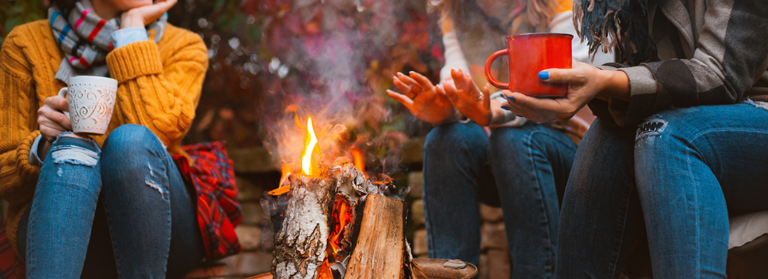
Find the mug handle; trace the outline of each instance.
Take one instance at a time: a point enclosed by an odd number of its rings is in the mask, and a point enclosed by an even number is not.
[[[68,87],[65,87],[61,89],[60,90],[58,93],[58,97],[66,98],[66,97],[68,93]],[[69,112],[63,111],[63,115],[64,113],[67,118],[70,118]]]
[[[503,89],[509,89],[509,83],[502,83],[496,80],[491,74],[491,66],[494,60],[503,55],[508,55],[508,51],[509,50],[505,49],[504,50],[500,50],[492,54],[487,60],[485,64],[485,76],[489,83],[498,88]]]

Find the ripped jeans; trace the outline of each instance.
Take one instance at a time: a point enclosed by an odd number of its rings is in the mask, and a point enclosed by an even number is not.
[[[43,164],[32,203],[23,216],[18,229],[18,246],[26,261],[27,278],[150,278],[181,277],[199,264],[205,255],[198,225],[194,190],[186,187],[171,157],[157,137],[147,127],[136,125],[123,125],[114,130],[105,141],[101,150],[94,140],[59,136],[50,149]]]
[[[768,210],[768,114],[768,110],[752,101],[732,105],[706,106],[666,110],[651,117],[638,127],[609,128],[599,121],[595,121],[579,146],[562,204],[556,274],[558,278],[618,278],[632,252],[645,248],[641,240],[647,238],[654,278],[725,278],[729,228],[729,216]]]

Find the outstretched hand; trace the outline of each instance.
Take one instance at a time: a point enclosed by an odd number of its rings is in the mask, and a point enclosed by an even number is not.
[[[159,18],[176,4],[177,0],[158,0],[151,5],[148,5],[134,8],[124,12],[121,16],[121,28],[143,27]]]
[[[456,109],[465,116],[482,126],[487,126],[492,122],[493,114],[491,107],[490,93],[487,83],[481,92],[477,87],[469,74],[464,72],[460,69],[451,69],[451,73],[452,81],[444,83],[444,91]]]
[[[609,97],[616,97],[622,99],[628,97],[629,92],[627,76],[621,71],[605,71],[585,63],[578,62],[574,60],[572,69],[549,69],[539,72],[539,78],[543,81],[553,83],[569,83],[567,98],[557,99],[540,99],[528,96],[515,92],[505,93],[508,102],[504,105],[516,114],[541,123],[549,122],[555,120],[565,121],[569,119],[589,102],[600,94]]]
[[[415,72],[410,72],[409,77],[399,72],[393,79],[394,84],[402,93],[398,93],[391,90],[386,90],[389,96],[406,106],[414,116],[426,122],[433,124],[438,124],[456,114],[456,110],[444,92],[442,86],[434,86],[427,78],[420,74]]]

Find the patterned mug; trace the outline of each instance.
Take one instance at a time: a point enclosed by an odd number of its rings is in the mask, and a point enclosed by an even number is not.
[[[69,113],[64,112],[71,122],[73,132],[98,135],[102,135],[106,133],[112,114],[116,99],[117,81],[110,78],[94,76],[77,76],[69,78],[68,86],[61,89],[58,94],[59,97],[68,98],[68,107]]]

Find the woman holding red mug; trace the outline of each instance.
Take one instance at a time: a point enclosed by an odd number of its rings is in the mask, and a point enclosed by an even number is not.
[[[574,60],[572,69],[549,69],[538,73],[541,80],[550,83],[567,83],[570,88],[566,99],[551,100],[534,98],[518,93],[507,93],[508,102],[504,105],[516,114],[541,122],[568,118],[587,104],[598,117],[584,137],[577,152],[562,205],[556,274],[558,278],[618,278],[630,253],[637,248],[638,240],[647,236],[654,278],[725,278],[729,233],[729,215],[768,210],[768,178],[764,174],[768,166],[768,102],[768,27],[768,5],[761,1],[679,1],[671,0],[641,1],[607,0],[603,1],[579,0],[573,5],[583,38],[588,39],[592,51],[616,45],[624,63],[597,68]]]
[[[504,38],[511,35],[536,32],[566,33],[568,50],[573,49],[573,57],[581,61],[588,61],[587,48],[576,40],[569,40],[575,33],[572,22],[571,1],[535,0],[507,1],[473,0],[469,1],[443,1],[443,39],[445,47],[446,63],[440,74],[441,82],[436,87],[425,76],[412,72],[408,75],[398,74],[393,81],[403,94],[389,91],[390,96],[402,103],[419,119],[437,125],[427,137],[424,149],[424,181],[423,196],[429,255],[433,258],[460,259],[477,265],[480,257],[480,218],[478,201],[502,206],[513,267],[513,278],[552,278],[554,269],[559,206],[558,196],[562,195],[578,141],[588,125],[583,120],[542,125],[516,116],[502,109],[503,95],[499,93],[492,95],[488,87],[484,93],[462,89],[477,88],[474,84],[485,84],[484,65],[489,56],[504,46]],[[506,67],[496,67],[490,71],[496,77],[507,76]],[[483,126],[492,128],[489,136]]]

